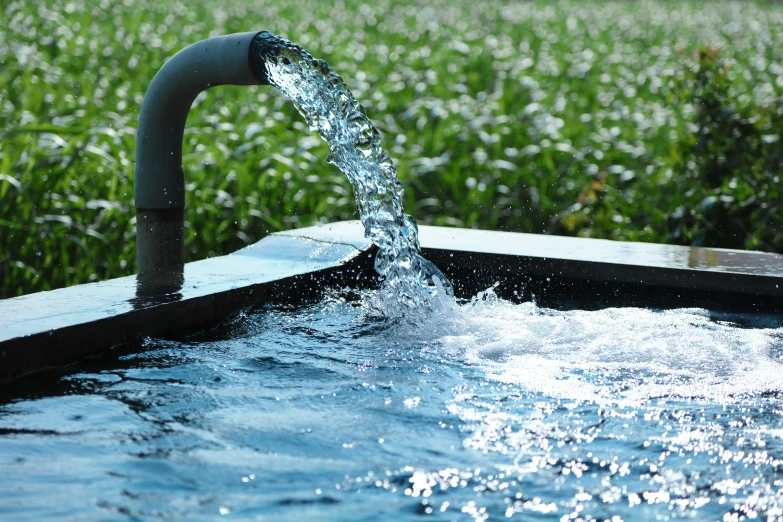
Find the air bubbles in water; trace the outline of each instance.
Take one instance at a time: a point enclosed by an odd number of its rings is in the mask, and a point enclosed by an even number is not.
[[[330,151],[327,161],[337,166],[350,179],[366,236],[379,248],[374,267],[383,278],[377,304],[385,316],[398,317],[415,308],[428,308],[439,294],[453,295],[451,284],[435,265],[421,257],[416,221],[404,212],[402,201],[403,186],[396,176],[396,170],[391,159],[381,145],[380,135],[341,77],[334,72],[325,61],[314,59],[310,53],[299,46],[269,32],[262,32],[255,37],[251,52],[264,61],[266,80],[292,101],[312,130],[316,130],[329,146]]]

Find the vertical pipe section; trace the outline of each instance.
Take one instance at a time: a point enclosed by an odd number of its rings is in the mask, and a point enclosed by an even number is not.
[[[257,74],[259,68],[258,59],[254,57],[252,68],[249,53],[256,31],[216,37],[198,42],[183,49],[175,55],[158,71],[148,89],[142,104],[137,131],[136,167],[134,184],[137,219],[137,263],[139,273],[184,265],[184,223],[185,185],[182,164],[182,147],[184,128],[191,105],[200,92],[217,85],[243,85],[268,84],[263,75]]]

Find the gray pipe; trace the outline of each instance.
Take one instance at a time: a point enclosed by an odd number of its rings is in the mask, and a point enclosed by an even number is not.
[[[216,37],[198,42],[181,50],[158,71],[148,89],[142,104],[137,131],[136,165],[134,186],[137,217],[137,262],[139,274],[162,268],[184,265],[184,221],[185,185],[182,164],[182,143],[185,124],[191,105],[200,92],[217,85],[244,85],[267,84],[264,65],[257,53],[251,53],[253,38],[260,33],[249,32]]]

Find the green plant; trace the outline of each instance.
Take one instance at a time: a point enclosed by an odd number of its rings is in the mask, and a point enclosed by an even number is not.
[[[699,245],[754,249],[783,252],[783,193],[780,189],[780,174],[783,144],[780,138],[783,105],[779,98],[764,105],[750,104],[742,106],[732,92],[731,66],[721,58],[721,53],[716,48],[702,47],[693,52],[687,66],[683,68],[681,94],[697,108],[696,131],[680,140],[681,153],[671,165],[679,174],[678,187],[689,196],[687,201],[669,215],[674,227],[669,239],[675,242]]]

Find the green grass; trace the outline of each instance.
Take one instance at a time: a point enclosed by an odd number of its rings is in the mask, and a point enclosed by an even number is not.
[[[580,1],[513,3],[497,0],[381,0],[370,3],[275,0],[231,4],[217,1],[3,1],[0,19],[0,298],[129,274],[134,272],[133,162],[138,109],[147,85],[164,60],[186,44],[217,34],[267,29],[302,44],[342,74],[379,128],[407,189],[406,210],[421,223],[632,240],[747,248],[783,252],[783,194],[780,189],[783,74],[783,5],[745,2],[672,3]],[[268,87],[218,87],[197,99],[186,128],[184,159],[187,183],[186,246],[188,261],[227,253],[277,230],[357,217],[350,187],[343,175],[325,161],[327,151],[290,104]]]

